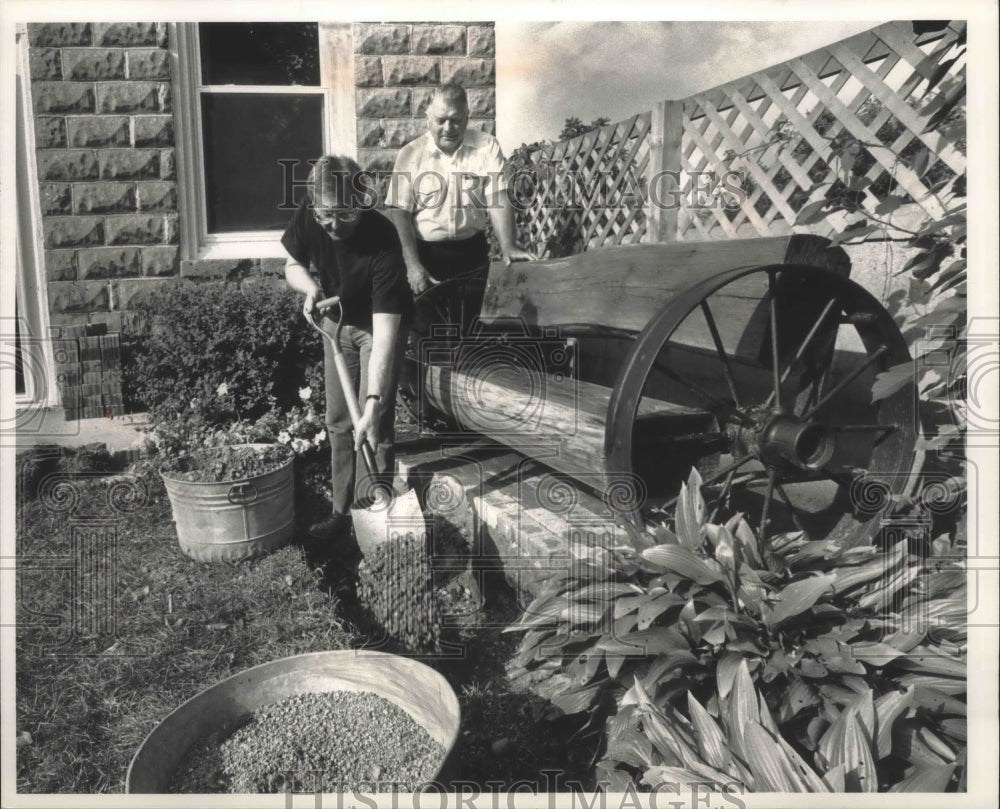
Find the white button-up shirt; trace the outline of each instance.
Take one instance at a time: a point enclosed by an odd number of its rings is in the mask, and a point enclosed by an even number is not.
[[[429,132],[415,139],[401,149],[396,158],[386,197],[386,205],[410,211],[418,238],[427,241],[438,241],[466,239],[485,229],[488,206],[496,192],[506,190],[506,182],[503,175],[504,158],[497,139],[488,133],[470,129],[465,134],[462,144],[450,157],[438,148]]]

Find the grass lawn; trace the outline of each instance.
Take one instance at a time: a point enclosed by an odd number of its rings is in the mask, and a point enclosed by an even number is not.
[[[355,595],[352,571],[336,561],[320,567],[296,544],[252,562],[210,565],[193,561],[180,552],[165,491],[156,474],[120,477],[79,473],[45,496],[20,499],[17,512],[18,602],[17,647],[17,791],[25,793],[122,793],[129,760],[147,733],[177,705],[219,680],[259,663],[306,652],[366,647],[402,652],[387,641]],[[525,780],[544,791],[556,788],[542,773],[553,769],[589,788],[594,737],[569,739],[576,728],[564,718],[553,721],[547,701],[515,690],[504,671],[520,636],[500,632],[521,615],[512,593],[499,589],[485,609],[462,625],[446,628],[444,638],[461,650],[453,656],[425,660],[447,676],[459,697],[463,714],[456,778],[503,790]]]

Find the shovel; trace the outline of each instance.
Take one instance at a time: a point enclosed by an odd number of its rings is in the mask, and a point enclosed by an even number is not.
[[[418,536],[426,534],[426,525],[416,492],[412,489],[403,494],[396,493],[389,487],[377,486],[373,502],[355,502],[350,509],[357,542],[362,554],[367,556],[379,546],[398,536],[404,536],[409,533]],[[330,341],[335,367],[349,412],[352,424],[356,430],[362,416],[352,381],[340,344],[343,314],[339,298],[330,298],[316,303],[319,309],[335,307],[340,311],[334,336],[331,338],[312,316],[307,316],[307,320],[326,339]],[[378,471],[372,447],[366,437],[361,446],[361,454],[368,476],[374,479]]]

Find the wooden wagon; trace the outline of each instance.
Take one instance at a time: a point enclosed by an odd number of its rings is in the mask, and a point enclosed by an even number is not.
[[[560,259],[492,266],[487,282],[464,279],[443,283],[421,297],[404,373],[403,394],[420,417],[443,416],[460,431],[480,433],[530,456],[597,492],[622,521],[636,526],[670,507],[693,466],[699,471],[707,507],[718,515],[741,510],[762,535],[801,529],[811,536],[855,543],[866,540],[883,515],[891,494],[905,490],[915,463],[916,401],[912,385],[876,402],[871,391],[876,374],[910,359],[906,344],[893,319],[874,296],[849,279],[850,263],[844,251],[815,236],[610,247]]]

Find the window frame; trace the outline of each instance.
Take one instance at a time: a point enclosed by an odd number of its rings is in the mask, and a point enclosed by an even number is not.
[[[339,153],[356,154],[356,115],[354,103],[353,41],[350,23],[317,22],[320,71],[319,86],[289,85],[202,85],[201,78],[199,23],[172,23],[170,43],[176,70],[173,83],[176,99],[174,115],[181,255],[182,259],[283,257],[286,253],[280,243],[281,231],[266,230],[208,233],[207,221],[205,167],[202,126],[201,101],[202,94],[259,94],[319,95],[323,97],[323,126],[322,139],[324,154],[336,144]],[[304,179],[303,174],[296,172],[296,180]]]

